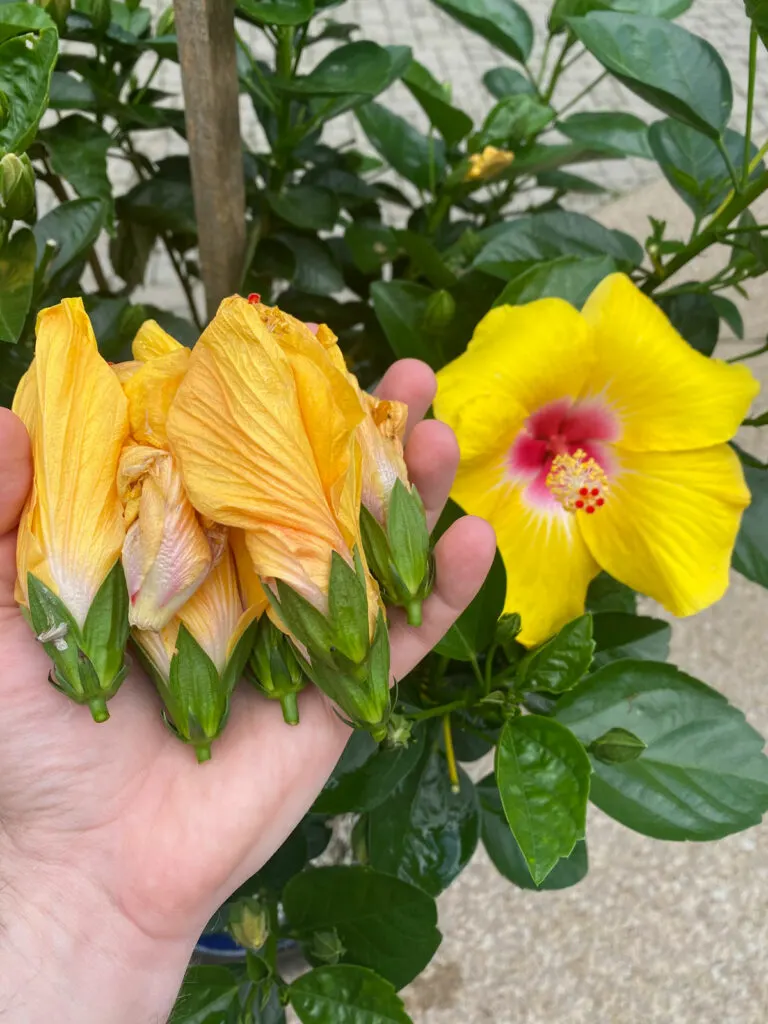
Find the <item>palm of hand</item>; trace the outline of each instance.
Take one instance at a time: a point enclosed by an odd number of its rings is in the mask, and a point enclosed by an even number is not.
[[[151,938],[183,942],[192,939],[219,904],[270,857],[310,806],[341,753],[349,733],[323,696],[312,688],[302,695],[300,727],[285,726],[279,707],[243,686],[236,691],[230,721],[210,763],[200,768],[192,754],[162,725],[157,698],[144,674],[134,668],[110,705],[111,721],[96,727],[85,709],[75,706],[46,683],[50,662],[13,602],[16,542],[12,531],[29,484],[28,442],[20,422],[0,408],[0,716],[0,816],[7,853],[46,871],[83,874],[129,922]],[[398,678],[411,671],[476,593],[488,569],[495,548],[492,530],[480,520],[464,519],[443,537],[436,551],[437,587],[425,607],[424,625],[418,632],[408,628],[397,614],[392,616],[392,670]],[[446,426],[433,421],[420,423],[412,430],[406,454],[411,475],[434,522],[447,497],[458,461],[455,440]],[[393,366],[381,384],[381,394],[408,402],[412,422],[420,420],[433,398],[434,378],[424,365],[408,361]]]

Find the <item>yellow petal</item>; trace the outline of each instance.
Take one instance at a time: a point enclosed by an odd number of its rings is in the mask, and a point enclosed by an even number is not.
[[[679,617],[692,614],[716,602],[727,589],[730,561],[743,510],[751,501],[738,458],[728,445],[720,445],[705,449],[672,453],[616,451],[618,469],[611,479],[605,506],[592,516],[579,515],[579,523],[586,542],[599,564],[618,580],[651,597]]]
[[[226,300],[192,352],[189,370],[176,395],[168,420],[168,435],[194,507],[213,520],[248,532],[248,546],[258,576],[281,579],[312,600],[327,592],[332,550],[351,559],[350,542],[357,537],[359,508],[359,452],[354,434],[363,412],[350,384],[327,360],[323,347],[312,335],[278,339],[247,300],[235,297]]]
[[[599,396],[615,410],[623,428],[619,443],[627,449],[673,451],[698,448],[725,442],[734,436],[760,386],[747,368],[703,356],[685,342],[658,307],[625,276],[617,273],[602,280],[583,308],[583,315],[592,327],[597,359],[584,391],[584,397]]]
[[[465,181],[485,180],[495,177],[507,168],[514,161],[514,153],[491,146],[486,146],[481,153],[472,154],[469,159],[469,168],[465,176]]]
[[[111,364],[111,368],[123,386],[143,365],[140,361],[133,360]]]
[[[527,417],[552,401],[565,398],[575,399],[583,388],[594,365],[594,352],[587,324],[577,311],[560,299],[543,299],[520,307],[502,306],[489,312],[478,325],[466,352],[438,372],[438,390],[434,405],[436,416],[450,425],[456,433],[463,459],[508,449]]]
[[[408,410],[405,404],[395,401],[380,400],[364,392],[358,392],[366,414],[358,430],[358,438],[362,453],[362,503],[382,525],[386,526],[386,515],[392,490],[398,480],[410,487],[404,456],[403,441],[407,422]]]
[[[34,549],[41,560],[36,574],[48,581],[81,626],[97,591],[119,557],[124,535],[122,508],[116,489],[117,462],[128,430],[126,400],[115,374],[98,353],[95,338],[81,299],[68,299],[38,314],[35,371],[37,402],[28,402],[26,385],[18,404],[27,415],[34,404],[33,421],[28,425],[33,445],[35,506],[34,515],[25,515],[20,531],[33,530],[34,537],[20,539],[19,578],[24,592],[28,557]]]
[[[133,629],[132,634],[133,638],[153,665],[161,679],[167,682],[170,674],[170,663],[175,652],[180,622],[177,617],[160,631]]]
[[[189,366],[191,351],[178,345],[175,351],[151,358],[147,361],[139,364],[139,368],[122,382],[127,397],[131,434],[137,442],[161,448],[168,448],[166,425],[171,404]]]
[[[213,556],[209,540],[184,490],[178,468],[170,454],[145,446],[129,446],[124,449],[118,472],[118,484],[123,501],[138,487],[140,494],[137,502],[136,517],[127,530],[122,556],[130,601],[129,617],[131,624],[145,630],[158,630],[165,626],[205,580],[213,564]]]
[[[170,335],[154,320],[147,320],[142,325],[136,335],[132,344],[132,352],[134,359],[143,362],[175,353],[185,348]]]
[[[246,543],[246,534],[241,530],[233,530],[229,531],[230,545],[235,562],[241,598],[244,609],[254,608],[258,617],[269,608],[270,604],[267,594],[254,568]]]
[[[520,486],[505,481],[503,467],[492,461],[478,462],[460,467],[452,495],[466,512],[484,517],[493,525],[507,575],[507,591],[504,612],[521,614],[522,630],[519,639],[525,645],[538,645],[584,611],[587,587],[599,570],[579,531],[575,516],[555,506],[545,511],[527,503]]]

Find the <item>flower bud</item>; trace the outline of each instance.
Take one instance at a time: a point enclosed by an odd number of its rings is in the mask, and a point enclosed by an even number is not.
[[[249,659],[247,677],[267,698],[280,701],[286,723],[294,725],[299,722],[297,695],[307,686],[308,680],[303,671],[291,640],[273,624],[268,615],[263,615],[256,628],[254,645]]]
[[[347,951],[340,939],[337,931],[335,929],[328,931],[319,931],[314,933],[310,948],[311,958],[325,964],[332,965],[338,964],[341,959]]]
[[[170,34],[175,31],[175,13],[172,5],[164,10],[159,16],[156,27],[156,36],[162,36]]]
[[[269,909],[256,897],[247,897],[238,901],[231,907],[229,912],[228,929],[232,937],[241,947],[253,951],[260,949],[265,944],[270,933]]]
[[[496,177],[509,167],[514,159],[514,153],[488,145],[479,153],[472,154],[469,159],[469,167],[464,178],[465,182],[486,181]]]
[[[5,91],[0,90],[0,131],[6,126],[10,117],[11,104],[7,94]]]
[[[52,19],[60,31],[64,28],[68,14],[70,13],[72,6],[71,0],[35,0],[36,4],[44,10]]]
[[[35,179],[34,170],[28,156],[24,153],[20,157],[13,153],[8,153],[0,161],[0,216],[9,220],[22,219],[33,211],[35,204]]]
[[[622,728],[613,728],[595,740],[589,745],[588,750],[596,759],[606,764],[623,764],[638,759],[647,746],[643,741],[631,732]]]
[[[433,293],[427,301],[422,321],[422,328],[428,335],[437,336],[448,327],[453,320],[456,312],[456,302],[452,295],[447,290],[443,289]]]

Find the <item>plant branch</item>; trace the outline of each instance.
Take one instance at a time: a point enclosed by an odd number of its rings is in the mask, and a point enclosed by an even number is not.
[[[750,170],[752,138],[756,76],[756,72],[758,45],[758,34],[756,28],[752,24],[750,36],[749,63],[747,104],[745,135],[745,146],[742,184],[745,188],[749,182]]]
[[[575,106],[608,76],[608,72],[604,71],[591,83],[587,86],[563,107],[556,116],[560,117]]]
[[[726,166],[733,185],[734,191],[739,194],[742,190],[742,184],[735,166],[726,146],[721,137],[716,140],[716,145],[723,159]]]
[[[453,711],[464,709],[468,706],[466,700],[457,700],[447,704],[409,714],[407,714],[407,718],[411,721],[416,722],[443,716],[449,714]]]
[[[768,340],[758,348],[738,356],[732,357],[724,361],[730,363],[736,363],[759,356],[768,351]]]
[[[564,45],[555,63],[549,83],[542,97],[544,101],[548,103],[553,95],[557,84],[562,73],[566,57],[573,44],[573,40],[567,36]]]
[[[186,298],[192,319],[197,329],[202,331],[203,327],[202,320],[198,312],[191,286],[190,280],[183,266],[183,261],[179,260],[170,243],[166,235],[162,233],[161,238],[162,242],[172,264]]]
[[[450,713],[444,715],[443,720],[443,733],[449,778],[452,792],[457,795],[460,791],[460,782],[456,760],[451,727]]]
[[[132,105],[138,105],[144,97],[147,91],[154,79],[161,65],[163,59],[158,53],[154,64],[144,84],[135,95],[132,101]]]

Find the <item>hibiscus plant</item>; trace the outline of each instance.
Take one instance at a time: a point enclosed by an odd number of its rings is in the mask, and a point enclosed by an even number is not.
[[[233,967],[194,966],[172,1020],[280,1023],[289,1000],[301,1020],[333,1022],[336,1002],[350,1021],[409,1021],[397,993],[428,965],[440,943],[435,902],[483,843],[495,867],[516,887],[546,891],[575,885],[587,874],[587,801],[631,829],[666,842],[715,840],[758,823],[768,806],[768,763],[761,738],[723,696],[668,662],[672,617],[695,614],[723,596],[731,569],[768,587],[768,467],[734,441],[738,429],[768,424],[767,414],[748,416],[759,389],[747,363],[768,345],[717,359],[722,328],[743,340],[744,324],[734,298],[768,270],[768,230],[749,209],[768,188],[767,140],[752,138],[757,69],[768,39],[768,4],[749,0],[733,16],[751,18],[746,121],[731,125],[733,86],[724,62],[711,45],[675,21],[695,0],[555,0],[540,47],[523,0],[434,0],[435,6],[496,48],[500,63],[477,83],[495,102],[479,126],[407,46],[360,40],[357,26],[337,19],[345,0],[236,0],[237,71],[262,133],[256,149],[244,144],[248,244],[239,290],[304,322],[330,325],[362,387],[372,386],[395,356],[421,358],[438,373],[435,415],[455,429],[462,455],[453,498],[433,533],[434,542],[464,510],[491,520],[500,550],[480,595],[414,674],[399,680],[387,706],[385,671],[375,715],[346,711],[359,728],[312,810],[273,858],[222,907],[209,929],[236,938],[244,960]],[[32,357],[37,314],[67,298],[85,299],[44,315],[90,321],[105,359],[146,368],[159,353],[181,380],[204,324],[196,250],[198,235],[181,103],[155,85],[159,68],[179,60],[173,15],[136,0],[0,2],[0,402],[8,406]],[[682,239],[652,216],[641,240],[573,210],[573,198],[604,191],[577,166],[631,157],[652,161],[693,214],[693,230]],[[413,584],[390,551],[394,505],[410,492],[399,481],[388,524],[363,511],[365,555],[390,604],[403,604],[417,629],[428,543],[401,509],[399,544],[421,548]],[[295,722],[302,675],[295,649],[265,618],[242,624],[260,686]],[[184,316],[140,301],[148,264],[163,249],[186,299]],[[150,617],[142,647],[165,671],[160,690],[183,738],[210,752],[174,707],[172,660],[183,657],[180,638],[158,648]],[[652,124],[626,112],[586,110],[580,102],[608,75],[650,104]],[[163,446],[121,468],[127,496],[142,475],[171,473]],[[571,66],[589,54],[602,66],[594,82],[571,102],[560,100]],[[298,945],[310,969],[289,986],[280,974],[279,939]],[[422,109],[422,130],[393,111],[384,94],[398,82]],[[364,144],[329,145],[326,128],[343,115],[355,117]],[[212,469],[189,442],[184,475],[202,494]],[[704,281],[691,274],[691,261],[716,244],[726,250],[719,268]],[[234,542],[211,581],[238,600]],[[168,434],[181,452],[197,398],[172,412]],[[155,161],[147,143],[156,132],[173,133],[178,154]],[[346,836],[341,863],[317,866],[335,827]],[[179,600],[184,639],[207,611]],[[638,611],[638,594],[652,598],[670,614]],[[198,522],[196,539],[209,572],[209,542]],[[363,577],[361,560],[334,569]]]

